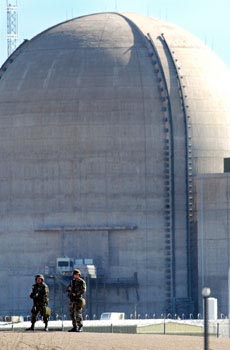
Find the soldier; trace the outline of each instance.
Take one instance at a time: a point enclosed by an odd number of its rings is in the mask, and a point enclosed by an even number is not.
[[[86,285],[85,281],[81,278],[81,274],[80,270],[76,269],[75,268],[72,275],[73,277],[70,284],[68,286],[66,290],[70,299],[69,309],[72,322],[73,328],[68,331],[71,332],[80,332],[82,331],[83,323],[82,310],[85,305],[85,299],[81,296],[85,293],[86,289]]]
[[[41,274],[39,274],[35,276],[35,283],[32,287],[32,291],[29,297],[33,299],[33,306],[31,312],[31,327],[30,327],[25,330],[30,330],[34,331],[34,327],[37,317],[37,316],[39,312],[42,317],[45,325],[44,331],[48,331],[48,322],[51,311],[49,307],[48,306],[48,301],[49,289],[47,285],[44,281],[44,276]]]

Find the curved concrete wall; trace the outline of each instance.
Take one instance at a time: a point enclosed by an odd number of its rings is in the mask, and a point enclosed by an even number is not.
[[[3,270],[2,276],[12,275],[12,282],[19,271],[25,278],[19,297],[23,300],[21,309],[24,313],[26,308],[25,285],[29,285],[27,275],[43,272],[45,265],[52,267],[57,257],[65,255],[81,258],[88,257],[93,258],[98,268],[108,279],[121,278],[128,280],[136,271],[140,285],[139,293],[133,288],[121,288],[121,296],[111,289],[107,291],[106,302],[99,291],[98,300],[98,313],[107,307],[132,313],[136,305],[142,313],[172,311],[172,299],[191,300],[189,289],[191,264],[188,260],[188,249],[187,218],[188,214],[187,201],[185,145],[186,132],[175,71],[168,54],[158,37],[163,32],[171,49],[181,65],[191,120],[192,136],[193,173],[222,171],[223,157],[229,153],[229,107],[226,95],[226,71],[220,62],[195,38],[176,27],[160,21],[131,14],[97,14],[75,19],[56,26],[42,33],[30,41],[2,75],[0,82],[0,101],[1,145],[0,149],[1,213],[1,246],[0,264]],[[174,213],[174,229],[170,218],[167,227],[168,204],[166,196],[165,154],[164,105],[161,100],[158,83],[146,37],[148,32],[151,36],[156,46],[166,79],[173,111],[174,161],[174,206],[169,208],[169,218]],[[17,302],[8,282],[3,293],[10,295],[9,300],[1,301],[3,310],[17,309]],[[216,83],[217,73],[221,83]]]

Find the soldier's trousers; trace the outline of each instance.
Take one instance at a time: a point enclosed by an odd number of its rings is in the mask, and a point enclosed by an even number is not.
[[[82,325],[83,318],[82,313],[82,305],[78,305],[80,304],[77,302],[70,302],[69,306],[70,316],[72,321],[73,327],[76,327],[78,325]]]
[[[31,311],[31,321],[32,325],[34,325],[37,319],[37,315],[40,313],[41,317],[42,315],[43,321],[47,326],[49,318],[49,317],[50,316],[46,315],[45,310],[45,306],[43,305],[34,305]]]

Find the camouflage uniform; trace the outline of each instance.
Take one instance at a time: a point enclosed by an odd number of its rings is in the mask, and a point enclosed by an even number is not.
[[[78,332],[82,330],[83,323],[82,310],[84,308],[85,304],[85,299],[81,296],[85,293],[86,289],[86,285],[85,281],[81,278],[80,277],[75,279],[73,278],[71,282],[68,286],[66,290],[67,290],[70,301],[69,305],[70,315],[72,321],[73,327],[70,331],[76,331]],[[80,275],[80,271],[78,270],[74,270],[73,274],[74,276],[75,271],[79,271],[79,275]]]
[[[30,330],[34,330],[34,326],[37,319],[38,312],[41,315],[45,324],[45,330],[48,330],[48,322],[51,310],[48,307],[48,303],[49,299],[48,297],[49,293],[49,289],[47,285],[44,281],[44,279],[43,275],[37,275],[35,278],[36,283],[32,286],[32,291],[29,298],[33,299],[33,306],[31,310],[31,327],[27,329]],[[37,283],[37,278],[41,278],[42,279],[42,283]]]

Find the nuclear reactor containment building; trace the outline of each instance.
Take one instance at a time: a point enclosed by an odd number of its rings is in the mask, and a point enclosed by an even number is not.
[[[214,53],[194,36],[167,22],[134,14],[102,13],[77,18],[54,26],[21,45],[2,66],[0,73],[0,268],[1,290],[0,309],[3,314],[27,315],[30,311],[29,290],[36,273],[44,273],[51,290],[51,306],[57,313],[61,304],[69,304],[63,293],[66,277],[56,269],[57,258],[70,257],[70,267],[87,263],[97,271],[93,276],[86,274],[88,287],[86,313],[96,316],[105,311],[123,311],[128,316],[135,313],[142,315],[181,314],[198,313],[201,308],[201,290],[205,285],[211,288],[213,297],[217,298],[220,312],[227,313],[228,273],[230,262],[230,174],[230,127],[229,70]]]

